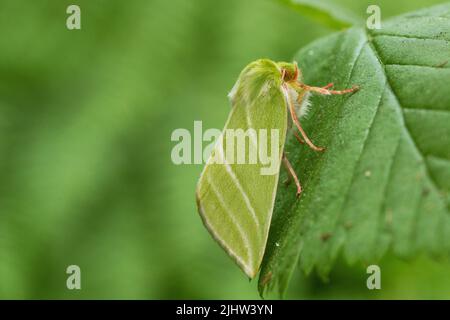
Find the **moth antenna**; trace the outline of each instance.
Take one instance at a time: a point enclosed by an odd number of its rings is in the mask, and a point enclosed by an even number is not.
[[[285,74],[286,76],[286,70],[284,69],[282,69],[281,77],[284,82]]]
[[[300,68],[299,69],[297,61],[294,61],[296,73],[295,71],[295,81],[293,82],[301,82],[302,78],[302,72]]]
[[[299,75],[299,72],[298,63],[295,61],[293,62],[295,66],[295,70],[294,79],[297,80]]]

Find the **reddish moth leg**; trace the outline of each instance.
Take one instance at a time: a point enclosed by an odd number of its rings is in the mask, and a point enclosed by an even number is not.
[[[301,125],[298,118],[295,107],[296,105],[291,94],[290,95],[289,87],[295,90],[297,94],[296,101],[298,105],[302,106],[306,93],[311,92],[318,93],[324,95],[341,95],[357,91],[360,88],[356,85],[349,89],[339,90],[331,90],[329,89],[335,85],[332,82],[323,87],[316,87],[307,85],[303,83],[298,79],[300,74],[301,74],[296,63],[294,74],[289,75],[286,69],[282,69],[283,86],[287,95],[287,101],[290,115],[293,122],[303,138],[303,141],[295,130],[294,135],[299,142],[303,144],[305,143],[312,149],[316,151],[324,151],[326,148],[315,146],[306,134]],[[294,180],[297,187],[297,197],[300,196],[302,189],[301,185],[297,176],[285,153],[283,155],[283,163],[287,170]]]

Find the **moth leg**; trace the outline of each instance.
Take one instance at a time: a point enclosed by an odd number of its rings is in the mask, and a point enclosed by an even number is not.
[[[305,144],[305,141],[302,140],[296,131],[294,131],[294,134],[297,140],[300,144]]]
[[[353,86],[353,87],[349,89],[339,90],[329,90],[328,88],[332,86],[332,84],[328,84],[327,86],[323,87],[316,87],[310,86],[300,83],[299,82],[299,86],[304,89],[308,91],[316,92],[325,95],[340,95],[353,92],[358,90],[360,88],[357,86]]]
[[[297,189],[297,191],[296,196],[299,197],[302,191],[302,189],[298,178],[291,164],[284,153],[283,154],[282,160],[284,165],[288,171],[290,175],[293,179],[296,185]]]
[[[287,175],[286,179],[283,182],[283,183],[286,187],[289,186],[292,181],[291,175]],[[285,157],[287,157],[287,152],[283,152],[282,156],[283,156],[282,160]],[[284,162],[283,163],[284,165]]]
[[[294,123],[300,132],[306,144],[311,148],[316,151],[323,151],[324,149],[325,148],[315,146],[308,137],[301,126],[297,116],[294,108],[294,104],[292,103],[292,99],[289,95],[288,98],[289,109],[291,117],[291,118]],[[299,101],[306,92],[306,91],[301,92],[303,93],[299,93]]]
[[[302,138],[301,138],[296,130],[296,128],[293,129],[292,127],[292,123],[293,123],[291,119],[289,122],[288,120],[288,130],[292,131],[297,141],[301,144],[305,144],[305,143]]]

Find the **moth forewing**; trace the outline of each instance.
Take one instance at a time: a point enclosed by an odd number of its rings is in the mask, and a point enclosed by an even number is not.
[[[220,140],[216,145],[203,171],[198,184],[196,193],[199,212],[206,227],[213,237],[251,279],[255,276],[259,269],[266,246],[275,198],[279,174],[279,170],[286,134],[288,116],[285,93],[283,94],[281,74],[279,66],[270,60],[262,59],[252,63],[243,70],[229,96],[232,105],[232,109],[221,136]],[[275,169],[272,174],[262,174],[267,166],[267,161],[261,161],[259,149],[256,163],[248,164],[237,163],[227,156],[230,136],[225,133],[229,130],[240,130],[245,133],[250,131],[258,133],[256,137],[252,134],[248,134],[247,143],[255,143],[261,130],[266,130],[267,146],[266,152],[273,153],[271,146],[276,145],[276,159],[272,159]],[[223,163],[213,163],[212,159],[221,159]],[[272,135],[272,130],[276,130],[278,134]],[[245,152],[255,149],[245,148]],[[246,154],[245,158],[249,159],[251,155]]]

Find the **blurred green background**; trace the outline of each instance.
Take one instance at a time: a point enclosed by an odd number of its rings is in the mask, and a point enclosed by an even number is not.
[[[226,95],[243,67],[252,60],[263,57],[288,61],[300,47],[333,31],[272,0],[169,0],[116,1],[108,0],[48,1],[0,0],[0,298],[52,298],[225,299],[258,298],[255,281],[249,282],[206,232],[196,211],[194,190],[202,165],[175,166],[171,161],[171,132],[177,128],[193,129],[193,120],[202,120],[204,128],[222,128],[229,111]],[[387,256],[382,262],[382,291],[367,291],[365,265],[348,266],[345,262],[338,262],[327,283],[313,275],[307,277],[296,272],[286,297],[294,299],[329,298],[450,298],[449,264],[439,263],[423,257],[413,261],[403,261]],[[383,18],[442,2],[432,0],[370,1],[341,0],[342,5],[363,17],[368,4],[380,4]],[[66,8],[70,3],[81,6],[82,29],[69,31],[66,27]],[[72,263],[81,267],[81,290],[67,290],[66,285],[66,267]]]

